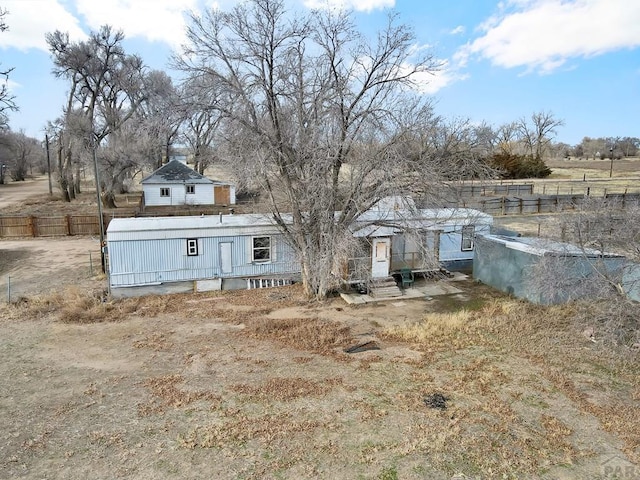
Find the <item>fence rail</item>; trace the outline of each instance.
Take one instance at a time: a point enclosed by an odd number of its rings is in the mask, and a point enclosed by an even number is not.
[[[86,215],[72,214],[43,216],[29,215],[0,215],[0,238],[19,237],[42,237],[88,235],[100,235],[98,215]],[[456,204],[455,200],[450,206],[457,207],[473,208],[495,216],[553,213],[573,209],[590,197],[586,194],[567,195],[536,195],[525,197],[468,197],[461,200]],[[605,198],[619,202],[622,207],[640,202],[640,193],[607,193],[603,195],[589,195],[593,197]],[[111,220],[117,215],[105,214],[103,219],[105,232]],[[129,212],[121,211],[119,216],[134,216]]]

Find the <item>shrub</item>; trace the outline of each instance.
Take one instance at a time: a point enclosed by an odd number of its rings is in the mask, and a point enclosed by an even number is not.
[[[547,178],[552,172],[540,157],[536,157],[529,155],[521,155],[504,152],[493,154],[490,160],[490,166],[500,171],[503,178],[511,179],[532,178]]]

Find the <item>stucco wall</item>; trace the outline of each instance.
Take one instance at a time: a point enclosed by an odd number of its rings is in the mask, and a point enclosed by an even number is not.
[[[606,272],[611,279],[620,279],[625,261],[623,257],[602,258],[590,259],[578,256],[543,256],[533,253],[508,247],[503,243],[480,236],[476,238],[476,246],[473,264],[473,275],[474,279],[522,299],[541,304],[557,304],[589,295],[595,291],[598,282],[605,283],[595,270]],[[553,274],[549,281],[552,288],[545,288],[546,294],[541,294],[536,285],[545,283],[545,279],[540,277],[540,272],[535,269],[543,261],[553,261]],[[606,289],[597,291],[600,294],[606,293]],[[609,294],[614,295],[613,286]]]

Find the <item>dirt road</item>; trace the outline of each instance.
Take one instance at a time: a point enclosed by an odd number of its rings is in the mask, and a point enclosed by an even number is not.
[[[22,296],[29,296],[59,290],[70,284],[83,284],[101,272],[99,239],[90,237],[56,237],[50,238],[0,239],[0,301],[6,301],[10,294],[13,300]],[[49,197],[48,177],[43,175],[20,182],[11,182],[0,185],[0,213],[8,207],[16,207],[30,201],[45,199]]]
[[[31,178],[21,182],[15,182],[11,181],[5,184],[0,184],[0,214],[2,210],[10,205],[20,204],[26,200],[35,196],[40,196],[44,197],[49,196],[48,177],[45,175]]]

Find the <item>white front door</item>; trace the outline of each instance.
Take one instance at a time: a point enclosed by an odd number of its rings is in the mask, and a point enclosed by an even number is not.
[[[381,237],[379,238],[374,238],[372,245],[372,271],[371,269],[372,278],[389,277],[390,257],[390,238],[386,237]]]
[[[232,259],[232,242],[222,242],[219,244],[220,250],[220,268],[222,274],[228,274],[233,272]]]

